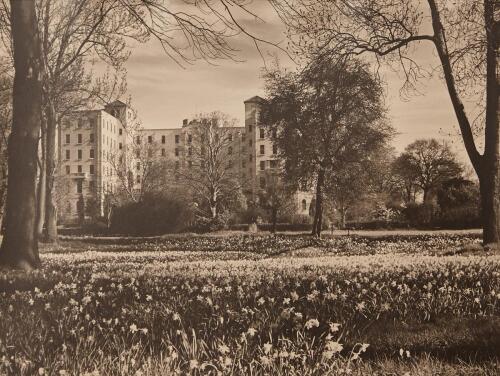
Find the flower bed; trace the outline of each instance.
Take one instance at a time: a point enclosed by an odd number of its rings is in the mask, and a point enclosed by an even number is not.
[[[405,359],[433,349],[419,347],[422,343],[379,343],[380,332],[369,334],[372,327],[386,323],[430,325],[458,319],[462,324],[483,321],[491,323],[487,333],[494,342],[500,336],[500,256],[435,256],[415,254],[422,244],[433,244],[436,249],[446,248],[440,240],[423,239],[406,253],[346,256],[330,255],[312,258],[265,257],[251,259],[249,251],[227,255],[222,249],[232,249],[232,244],[245,244],[247,240],[222,242],[218,251],[171,250],[172,243],[154,251],[105,252],[49,252],[43,255],[44,269],[28,274],[13,272],[3,274],[0,279],[0,346],[0,374],[81,374],[122,375],[190,373],[195,374],[338,374],[356,369],[360,358],[372,358],[380,355]],[[289,240],[264,237],[250,244],[269,247],[274,252],[291,246]],[[213,244],[217,239],[185,240],[183,250],[198,244]],[[379,248],[401,249],[407,247],[378,239],[374,240]],[[326,239],[314,245],[328,248],[335,241]],[[485,340],[494,357],[498,349]]]

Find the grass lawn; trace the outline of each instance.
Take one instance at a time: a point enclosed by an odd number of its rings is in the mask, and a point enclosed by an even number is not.
[[[43,246],[42,253],[43,269],[31,273],[5,272],[0,276],[0,374],[25,375],[167,375],[182,374],[205,375],[495,375],[500,373],[500,260],[499,254],[473,252],[480,240],[477,233],[441,234],[427,234],[333,237],[317,240],[301,235],[278,235],[174,236],[144,239],[66,239],[56,246]]]

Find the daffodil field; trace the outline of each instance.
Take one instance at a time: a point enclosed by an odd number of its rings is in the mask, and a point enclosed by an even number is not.
[[[455,252],[462,244],[480,242],[478,235],[452,235],[374,238],[340,237],[317,240],[306,236],[256,236],[238,235],[222,237],[171,237],[151,239],[65,240],[59,245],[42,251],[43,268],[32,273],[3,272],[0,278],[0,375],[315,375],[366,374],[393,375],[474,374],[494,375],[500,372],[497,360],[500,350],[500,256],[492,253],[471,254]]]

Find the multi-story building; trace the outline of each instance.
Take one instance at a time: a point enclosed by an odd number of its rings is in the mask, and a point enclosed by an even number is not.
[[[90,202],[99,215],[104,215],[104,199],[107,192],[114,192],[120,183],[116,168],[117,158],[133,158],[132,150],[141,145],[155,145],[146,151],[158,158],[165,158],[173,162],[178,167],[190,165],[195,122],[184,120],[181,127],[172,129],[142,129],[138,132],[132,132],[131,125],[132,113],[123,102],[115,101],[101,110],[95,110],[74,112],[63,118],[59,130],[59,177],[58,192],[61,199],[59,205],[60,217],[63,222],[75,222],[89,212]],[[266,171],[280,168],[277,156],[278,151],[266,129],[259,121],[260,109],[265,100],[256,96],[245,101],[245,126],[226,128],[230,140],[227,157],[235,175],[239,176],[244,186],[244,191],[249,201],[257,201],[259,192],[266,188]],[[308,215],[312,197],[311,192],[296,192],[297,213]],[[140,189],[142,168],[138,160],[130,164],[138,166],[131,171],[135,189]]]

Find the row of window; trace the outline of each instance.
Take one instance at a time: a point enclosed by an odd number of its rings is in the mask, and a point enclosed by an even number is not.
[[[142,137],[140,136],[136,136],[136,144],[139,145],[140,145],[142,141]],[[178,144],[180,143],[180,135],[175,135],[175,143]],[[153,136],[151,135],[149,135],[147,139],[148,139],[148,143],[151,144],[153,143]],[[166,143],[166,137],[167,136],[163,135],[161,137],[161,143],[164,144]],[[192,138],[190,134],[188,137],[188,142],[192,142]]]
[[[78,149],[77,152],[77,159],[79,160],[83,159],[83,151],[82,149]],[[66,160],[70,160],[71,158],[71,150],[67,149],[65,151],[65,158]],[[89,152],[89,157],[90,159],[94,159],[95,157],[95,153],[94,149],[90,149]]]
[[[147,136],[147,142],[150,144],[154,143],[153,142],[153,137],[154,136],[151,135]],[[136,144],[140,145],[142,141],[142,137],[140,136],[136,136]],[[260,129],[260,138],[263,139],[265,138],[265,131],[264,129]],[[191,144],[193,139],[191,134],[187,134],[187,142]],[[180,143],[180,135],[176,134],[178,135],[174,135],[175,137],[175,143],[178,144]],[[231,142],[233,141],[233,134],[229,133],[227,136],[228,141]],[[164,144],[166,143],[166,136],[162,134],[161,139],[161,143]],[[242,141],[246,140],[245,139],[245,134],[242,134]],[[250,139],[248,144],[252,145],[252,140]],[[202,142],[203,140],[203,134],[202,136]]]
[[[81,194],[83,193],[83,180],[77,180],[76,183],[76,193]],[[104,182],[104,189],[107,191],[113,192],[115,187],[113,183]],[[88,181],[88,187],[90,191],[94,190],[95,188],[95,183],[93,180],[89,180],[91,181]],[[140,177],[138,180],[139,184],[140,182]]]
[[[66,135],[65,133],[65,144],[70,144],[71,142],[71,134],[67,133]],[[77,144],[82,144],[83,142],[83,134],[79,133],[78,135],[77,133]],[[91,133],[89,135],[89,143],[94,143],[94,135],[95,134]]]

